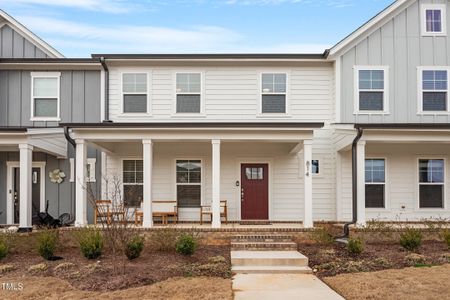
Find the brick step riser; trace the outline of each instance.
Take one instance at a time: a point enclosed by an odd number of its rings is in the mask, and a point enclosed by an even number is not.
[[[291,243],[293,242],[292,239],[231,239],[231,243],[271,243]]]
[[[231,238],[234,239],[239,240],[246,239],[286,239],[292,240],[292,236],[286,235],[259,235],[255,234],[257,235],[236,235]]]

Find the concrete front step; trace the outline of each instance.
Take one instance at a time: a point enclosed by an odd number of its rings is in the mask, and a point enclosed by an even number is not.
[[[249,265],[249,266],[232,266],[232,272],[238,274],[311,274],[313,270],[307,266],[254,266]]]
[[[302,254],[296,251],[231,251],[231,262],[233,267],[236,266],[295,266],[304,267],[308,266],[308,258]]]
[[[243,242],[239,241],[241,242],[231,242],[231,250],[234,251],[242,250],[263,251],[269,251],[273,250],[282,251],[297,250],[297,244],[294,242],[289,241],[285,242],[286,241],[280,242],[268,242],[264,241],[248,242]]]

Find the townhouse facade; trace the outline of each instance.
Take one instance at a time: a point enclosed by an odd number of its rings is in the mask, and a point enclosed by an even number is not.
[[[44,209],[47,199],[50,213],[56,215],[67,212],[75,216],[75,225],[82,226],[92,222],[93,206],[89,204],[86,186],[91,187],[97,199],[108,199],[119,188],[123,205],[143,212],[143,227],[153,227],[152,200],[176,200],[180,221],[198,221],[200,205],[212,206],[212,227],[220,227],[220,200],[227,200],[229,221],[263,220],[274,222],[302,222],[304,227],[312,227],[314,221],[353,221],[363,226],[369,219],[392,221],[417,221],[424,218],[450,218],[447,171],[450,125],[448,77],[450,59],[447,10],[450,4],[443,0],[398,0],[336,45],[320,54],[94,54],[88,59],[67,59],[3,11],[0,32],[1,49],[0,70],[0,194],[6,197],[0,204],[0,223],[10,224],[19,223],[21,228],[31,228],[33,214]]]

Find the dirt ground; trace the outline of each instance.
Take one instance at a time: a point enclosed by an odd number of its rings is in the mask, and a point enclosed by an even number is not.
[[[344,274],[332,277],[323,278],[324,281],[348,300],[367,299],[376,300],[381,299],[385,300],[389,299],[404,300],[421,300],[450,299],[450,264],[441,266],[414,268],[408,268],[397,270],[386,270],[374,272],[364,273]]]
[[[114,291],[108,292],[100,292],[84,291],[74,288],[71,284],[64,280],[52,277],[30,277],[2,277],[1,281],[15,284],[22,283],[24,289],[15,291],[2,290],[0,285],[0,299],[49,299],[117,299],[141,299],[164,300],[169,299],[183,300],[188,297],[192,299],[217,299],[232,300],[231,279],[204,277],[182,278],[172,278],[152,285]]]
[[[332,276],[345,273],[364,272],[378,271],[388,269],[399,269],[412,266],[406,258],[411,253],[402,248],[398,243],[387,243],[365,243],[364,250],[360,255],[350,255],[344,244],[331,244],[327,245],[309,244],[299,244],[299,251],[308,257],[310,267],[316,270],[316,275],[320,277]],[[444,243],[440,241],[425,241],[416,253],[420,255],[424,258],[423,264],[430,265],[441,265],[446,263],[450,263],[450,256],[448,246]]]

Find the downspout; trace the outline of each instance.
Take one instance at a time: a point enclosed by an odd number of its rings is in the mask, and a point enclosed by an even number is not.
[[[343,238],[349,238],[349,226],[357,223],[357,218],[357,191],[358,193],[357,186],[357,145],[363,134],[363,130],[361,127],[357,127],[357,134],[353,141],[352,146],[352,221],[345,224],[344,227],[344,234]]]
[[[74,151],[76,151],[76,143],[74,139],[70,136],[69,132],[69,128],[66,126],[64,126],[64,135],[67,141],[74,147]],[[75,216],[75,212],[76,200],[75,198],[73,202],[72,200],[72,212]],[[74,166],[75,168],[76,155],[74,155]]]
[[[109,120],[109,70],[106,64],[106,61],[104,57],[100,57],[100,62],[104,70],[105,74],[104,82],[105,80],[104,89],[104,94],[105,98],[104,107],[104,118],[103,122],[111,122],[113,121]]]

